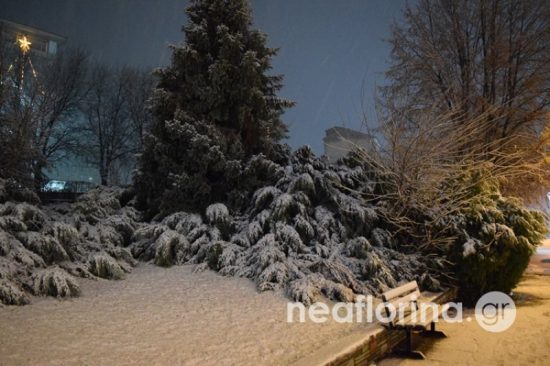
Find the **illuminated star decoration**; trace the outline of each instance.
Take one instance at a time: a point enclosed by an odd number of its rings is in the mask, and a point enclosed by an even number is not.
[[[26,36],[22,36],[17,39],[18,44],[21,51],[24,54],[28,53],[30,49],[30,47],[32,43],[28,40]]]

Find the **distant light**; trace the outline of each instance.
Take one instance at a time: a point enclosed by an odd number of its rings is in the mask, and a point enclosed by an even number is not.
[[[22,36],[17,39],[17,40],[20,49],[23,54],[27,54],[30,50],[30,47],[32,43],[28,40],[26,36]]]

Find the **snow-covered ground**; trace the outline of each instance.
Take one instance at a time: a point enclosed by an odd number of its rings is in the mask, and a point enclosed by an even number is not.
[[[538,253],[532,259],[526,274],[520,283],[514,290],[517,313],[514,324],[504,332],[498,333],[490,333],[482,329],[475,321],[453,324],[441,322],[438,327],[447,333],[448,338],[443,339],[432,342],[426,341],[418,347],[424,351],[427,359],[422,361],[403,360],[396,358],[389,358],[382,361],[379,365],[384,366],[413,366],[418,364],[423,366],[440,365],[534,365],[545,366],[549,364],[550,356],[550,288],[550,262],[545,262],[550,256],[546,251],[550,251],[550,240],[545,240],[539,248]],[[465,311],[465,316],[473,316],[473,309]]]
[[[545,275],[550,276],[550,239],[545,239],[537,249],[535,254],[532,258],[527,272],[532,274]]]
[[[33,304],[22,307],[12,306],[0,308],[0,365],[120,365],[131,364],[154,365],[285,365],[313,352],[324,345],[356,331],[366,331],[366,324],[340,324],[330,320],[323,324],[286,322],[286,306],[288,299],[279,292],[258,293],[253,282],[245,278],[224,277],[210,271],[193,274],[193,266],[188,265],[163,268],[147,264],[139,264],[125,281],[81,280],[82,297],[61,301],[50,298],[33,299]]]

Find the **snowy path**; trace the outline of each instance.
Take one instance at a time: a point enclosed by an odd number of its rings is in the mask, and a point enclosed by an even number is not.
[[[427,359],[423,361],[403,360],[392,358],[385,359],[378,365],[383,366],[408,366],[455,365],[537,365],[544,366],[549,365],[550,353],[550,260],[550,241],[545,240],[532,259],[526,274],[520,283],[514,291],[519,300],[516,300],[517,313],[515,321],[511,328],[501,333],[489,333],[482,329],[475,321],[455,324],[440,323],[440,329],[447,333],[448,338],[432,342],[424,342],[419,348],[425,352]],[[473,316],[472,310],[468,310],[467,316]]]
[[[211,272],[194,274],[191,266],[174,267],[167,269],[146,265],[141,265],[124,281],[82,281],[83,296],[72,300],[37,299],[29,306],[0,308],[0,365],[98,365],[102,364],[187,365],[285,365],[316,350],[323,345],[356,331],[365,330],[365,325],[343,325],[331,321],[324,324],[286,324],[286,298],[277,293],[257,293],[251,280],[223,277]]]

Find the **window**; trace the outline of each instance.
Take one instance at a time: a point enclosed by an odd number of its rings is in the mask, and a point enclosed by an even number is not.
[[[55,55],[57,52],[57,42],[53,41],[49,41],[48,48],[47,46],[48,54],[53,55]]]

